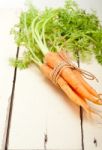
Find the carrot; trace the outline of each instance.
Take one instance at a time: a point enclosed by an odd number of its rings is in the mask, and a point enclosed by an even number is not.
[[[80,81],[90,93],[94,96],[99,97],[98,94],[95,90],[96,89],[94,89],[86,82],[82,76],[79,71],[75,70],[73,70],[73,71],[77,77]]]
[[[86,101],[84,100],[74,92],[64,79],[60,76],[59,77],[57,81],[58,84],[62,90],[69,98],[71,100],[78,105],[82,107],[83,107],[84,110],[88,113],[92,112],[91,111],[91,110]],[[50,75],[52,71],[52,69],[48,66],[44,64],[42,64],[41,67],[41,69],[46,76],[47,78],[51,80]]]
[[[92,88],[84,79],[79,71],[75,69],[73,69],[74,74],[75,74],[80,81],[90,93],[94,96],[99,97],[98,93],[95,91],[96,90]],[[67,63],[69,60],[69,63],[71,58],[69,54],[64,51],[60,51],[59,53],[63,60],[65,60]]]
[[[74,74],[72,70],[73,69],[67,68],[66,68],[62,70],[61,75],[70,86],[74,88],[73,89],[83,97],[93,102],[93,103],[101,105],[102,103],[102,101],[99,100],[99,98],[97,98],[90,94],[87,90],[83,85],[84,84],[81,84],[80,80],[78,80],[76,76]],[[58,55],[58,54],[53,52],[49,52],[45,57],[44,61],[51,67],[53,68],[61,62],[62,60]]]

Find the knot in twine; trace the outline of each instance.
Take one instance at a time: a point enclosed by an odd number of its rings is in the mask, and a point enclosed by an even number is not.
[[[68,68],[73,69],[71,70],[76,70],[80,72],[84,78],[89,79],[87,80],[92,80],[96,79],[97,83],[98,81],[98,79],[91,73],[78,67],[74,64],[73,63],[70,58],[70,56],[69,58],[67,52],[58,52],[59,57],[63,60],[62,61],[54,67],[52,72],[51,73],[51,79],[53,82],[54,83],[57,85],[57,81],[60,75],[63,70],[63,69]]]

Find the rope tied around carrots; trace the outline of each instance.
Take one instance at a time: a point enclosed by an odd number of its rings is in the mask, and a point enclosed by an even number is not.
[[[58,54],[62,60],[57,66],[55,66],[51,74],[51,79],[53,82],[54,83],[57,85],[57,82],[58,78],[63,70],[63,69],[68,68],[70,68],[74,70],[74,69],[80,72],[83,76],[85,78],[89,80],[94,80],[95,78],[98,83],[98,79],[91,73],[78,67],[74,64],[73,63],[70,58],[69,59],[66,52],[58,52]]]

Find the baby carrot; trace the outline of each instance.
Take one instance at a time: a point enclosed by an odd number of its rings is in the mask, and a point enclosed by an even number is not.
[[[98,93],[94,90],[96,89],[94,89],[86,82],[82,76],[79,71],[75,70],[73,70],[73,71],[77,77],[85,87],[92,95],[98,97]]]

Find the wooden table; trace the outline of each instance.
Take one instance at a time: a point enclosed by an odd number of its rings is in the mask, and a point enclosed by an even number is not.
[[[19,13],[19,9],[1,9],[0,12],[0,149],[2,150],[6,149],[4,144],[6,143],[8,149],[11,150],[85,150],[102,150],[102,124],[96,121],[96,122],[88,119],[83,111],[77,106],[70,101],[68,99],[62,92],[53,86],[50,82],[46,80],[44,76],[42,76],[40,71],[33,65],[28,69],[21,71],[10,66],[8,61],[10,57],[16,57],[17,53],[19,58],[22,51],[21,47],[19,50],[19,54],[17,47],[14,42],[12,37],[10,34],[10,29],[18,20]],[[94,82],[90,81],[90,84],[94,86],[99,92],[102,92],[102,68],[94,59],[90,64],[86,64],[80,63],[80,66],[96,75],[99,80],[99,83]],[[11,124],[10,122],[7,134],[9,133],[7,137],[4,136],[5,131],[7,123],[7,113],[8,107],[10,102],[13,102],[12,106]],[[101,17],[100,13],[99,4],[95,5],[99,15]],[[101,106],[97,107],[97,109],[102,110]],[[54,0],[52,5],[55,5]],[[62,2],[60,0],[59,6]],[[44,4],[47,5],[47,2]]]

